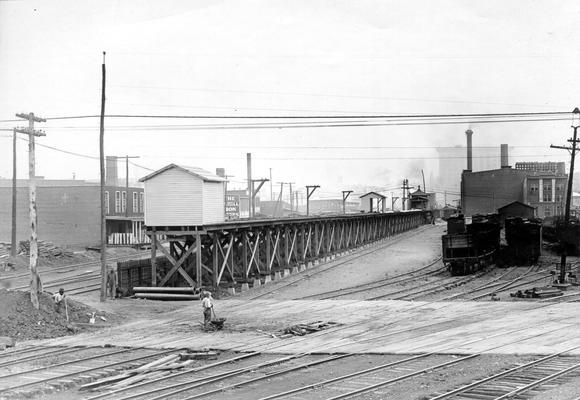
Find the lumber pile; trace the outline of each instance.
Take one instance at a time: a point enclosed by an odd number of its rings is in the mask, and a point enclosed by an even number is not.
[[[195,360],[204,359],[216,359],[218,355],[216,352],[209,351],[205,352],[189,352],[185,353],[171,354],[134,369],[126,370],[114,375],[88,383],[80,387],[80,390],[94,391],[103,389],[112,390],[123,389],[144,381],[149,380],[157,379],[188,368],[193,366]]]
[[[317,321],[317,322],[308,323],[295,325],[285,328],[280,336],[281,338],[292,336],[302,336],[334,327],[339,325],[338,323],[332,322]]]
[[[38,240],[38,256],[44,258],[49,258],[72,257],[73,253],[70,251],[59,247],[48,241]],[[18,253],[21,254],[29,255],[30,251],[30,241],[20,241],[19,246]]]
[[[510,294],[511,297],[522,298],[547,298],[561,296],[564,294],[560,289],[550,287],[537,288],[535,287],[531,289],[527,289],[523,291],[519,290],[516,292]]]

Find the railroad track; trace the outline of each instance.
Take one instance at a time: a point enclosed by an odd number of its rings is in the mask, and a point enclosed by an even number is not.
[[[113,400],[191,400],[201,398],[221,399],[240,398],[256,399],[256,383],[267,382],[259,392],[262,396],[259,400],[267,400],[280,398],[293,399],[338,399],[349,398],[379,390],[384,394],[384,388],[415,377],[444,369],[465,368],[464,363],[471,362],[484,354],[512,344],[520,340],[515,340],[476,354],[457,356],[426,353],[409,356],[399,356],[398,360],[383,362],[379,359],[372,361],[357,359],[361,355],[347,354],[321,355],[303,354],[258,360],[264,355],[253,353],[241,360],[235,359],[225,360],[171,376],[162,377],[150,382],[143,382],[112,391],[103,391],[84,399],[88,400],[107,399]],[[551,364],[551,370],[549,376],[553,378],[567,376],[579,367],[580,359],[575,357],[575,362],[564,365],[560,363]],[[548,366],[542,362],[552,359],[561,360],[563,354],[578,347],[528,363]],[[506,371],[514,372],[518,369],[527,370],[519,366],[510,368],[495,376],[506,375]],[[341,374],[336,375],[333,371],[337,366],[341,366]],[[475,339],[471,343],[486,339]]]
[[[573,374],[580,375],[580,357],[563,357],[569,351],[564,351],[518,366],[448,392],[431,397],[430,400],[454,399],[468,399],[493,400],[508,399],[532,391],[538,391],[542,386],[553,382],[564,377],[569,377]]]
[[[273,293],[283,288],[291,286],[303,280],[309,279],[313,276],[325,273],[333,269],[377,251],[391,246],[407,238],[412,234],[416,234],[431,227],[429,226],[424,226],[416,229],[416,230],[405,232],[393,237],[382,239],[371,244],[373,248],[369,249],[365,247],[355,249],[353,253],[342,257],[341,261],[335,261],[326,266],[320,266],[314,271],[308,272],[308,274],[302,274],[295,278],[291,277],[286,279],[284,283],[278,284],[273,284],[271,288],[267,290],[260,290],[260,292],[248,298],[250,300],[257,299]]]
[[[67,387],[108,375],[120,369],[138,367],[154,359],[171,352],[180,352],[176,349],[166,350],[161,350],[138,348],[130,348],[74,347],[70,348],[62,347],[34,347],[5,353],[0,360],[0,399],[30,397],[46,391]],[[59,359],[55,362],[55,358]]]

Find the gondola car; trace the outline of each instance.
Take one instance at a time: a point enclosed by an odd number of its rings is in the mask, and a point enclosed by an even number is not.
[[[442,257],[444,263],[452,275],[464,275],[476,272],[495,262],[495,258],[499,250],[501,226],[497,214],[492,214],[484,216],[472,216],[472,223],[467,225],[462,230],[457,218],[453,219],[450,226],[448,220],[448,232],[453,232],[442,236]]]

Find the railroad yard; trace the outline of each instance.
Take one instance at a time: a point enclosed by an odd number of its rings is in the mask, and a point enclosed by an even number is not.
[[[50,339],[23,341],[0,353],[0,397],[51,399],[232,399],[337,399],[342,398],[385,399],[502,398],[577,399],[580,395],[580,338],[577,333],[580,322],[580,291],[572,286],[562,296],[541,298],[518,298],[509,294],[547,285],[553,278],[551,271],[556,261],[545,254],[537,265],[525,267],[511,266],[489,269],[472,275],[451,277],[440,260],[440,240],[445,224],[424,226],[369,245],[258,288],[216,300],[215,312],[227,320],[222,331],[204,332],[199,302],[161,302],[126,298],[100,304],[97,291],[82,290],[74,281],[72,270],[82,279],[87,273],[86,265],[63,269],[73,288],[71,298],[109,317],[91,326],[85,321],[75,321],[85,328],[81,333]],[[23,279],[15,272],[13,282]]]

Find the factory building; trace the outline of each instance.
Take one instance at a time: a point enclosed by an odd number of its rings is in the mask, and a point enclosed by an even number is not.
[[[73,246],[77,247],[94,246],[100,244],[100,184],[78,180],[48,180],[37,177],[37,231],[39,239],[49,241],[61,246]],[[131,187],[127,190],[126,186],[105,186],[106,231],[109,244],[135,244],[147,241],[143,231],[143,188]],[[28,240],[30,235],[29,220],[29,197],[28,180],[17,180],[17,204],[16,215],[17,229],[16,236],[18,241]],[[0,242],[11,242],[11,224],[12,180],[2,179],[0,183],[0,220],[4,222],[0,226]]]
[[[532,207],[535,211],[535,216],[542,218],[558,215],[563,215],[564,210],[568,176],[565,172],[565,162],[518,162],[514,169],[509,165],[508,148],[506,144],[501,144],[500,155],[500,168],[476,172],[472,172],[471,139],[473,132],[469,129],[466,133],[467,139],[467,169],[463,171],[461,178],[461,202],[462,212],[467,215],[494,213],[499,209],[513,202],[519,202]]]

